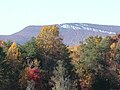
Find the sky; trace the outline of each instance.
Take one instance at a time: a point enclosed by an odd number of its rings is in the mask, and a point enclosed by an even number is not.
[[[70,23],[90,23],[108,25],[120,25],[120,0],[0,0],[0,35],[8,35],[12,34],[21,30],[27,26],[32,25],[47,25],[51,24]]]

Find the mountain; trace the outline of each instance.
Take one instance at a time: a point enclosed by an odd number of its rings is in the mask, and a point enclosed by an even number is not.
[[[108,36],[109,34],[109,36],[113,35],[118,34],[120,33],[120,26],[106,25],[91,24],[89,23],[65,23],[63,24],[57,24],[60,29],[60,35],[63,39],[63,42],[64,44],[72,46],[73,45],[78,45],[80,41],[85,41],[86,38],[90,36],[94,36],[98,35],[101,36],[105,37],[103,36]],[[32,38],[30,37],[36,37],[38,34],[42,26],[38,25],[39,26],[31,25],[29,26],[28,26],[23,29],[22,30],[11,35],[0,35],[0,40],[4,40],[5,41],[9,40],[16,41],[18,43],[22,44],[26,42]]]

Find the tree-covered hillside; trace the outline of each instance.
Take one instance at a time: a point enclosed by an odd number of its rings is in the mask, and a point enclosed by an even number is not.
[[[24,44],[19,44],[15,42],[9,41],[8,42],[0,41],[0,90],[120,90],[120,35],[108,36],[104,37],[98,36],[91,36],[87,38],[85,42],[80,42],[78,46],[66,46],[64,43],[59,31],[60,31],[58,26],[56,25],[52,25],[48,26],[43,26],[38,34],[38,36],[33,38]]]

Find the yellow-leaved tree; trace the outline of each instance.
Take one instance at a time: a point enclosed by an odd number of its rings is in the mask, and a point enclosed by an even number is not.
[[[62,40],[59,35],[59,29],[56,25],[53,25],[49,26],[44,26],[41,30],[37,38],[37,45],[40,50],[41,54],[41,57],[45,59],[42,61],[42,65],[44,66],[46,70],[50,70],[51,72],[52,68],[53,70],[54,64],[56,61],[55,56],[58,60],[58,57],[60,60],[61,54],[60,56],[62,48],[60,47],[64,47],[63,42],[62,44]]]
[[[9,64],[11,68],[10,82],[11,82],[9,86],[10,86],[11,89],[9,90],[18,90],[19,86],[19,83],[18,82],[22,67],[22,64],[21,53],[20,53],[18,45],[14,42],[13,42],[9,48],[7,52],[7,61]]]
[[[14,41],[13,43],[8,50],[7,55],[7,59],[9,63],[10,63],[13,68],[17,68],[18,66],[19,64],[20,66],[21,61],[20,60],[21,54],[17,45]]]
[[[59,29],[60,28],[56,25],[51,25],[49,26],[45,26],[43,27],[38,35],[37,40],[37,45],[40,51],[41,58],[41,62],[42,66],[41,66],[43,70],[47,71],[49,76],[54,83],[53,84],[54,88],[51,90],[66,90],[66,88],[72,88],[68,90],[73,90],[74,85],[71,83],[73,83],[74,73],[74,68],[71,62],[71,60],[69,52],[66,45],[63,44],[62,39],[60,36]],[[62,68],[62,72],[61,70]],[[71,79],[72,77],[72,81]]]

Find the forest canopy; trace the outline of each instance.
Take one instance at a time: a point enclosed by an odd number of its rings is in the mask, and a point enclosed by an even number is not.
[[[63,44],[63,40],[59,33],[59,27],[56,26],[58,25],[52,25],[50,26],[45,26],[41,29],[36,38],[34,37],[30,40],[24,44],[21,45],[11,41],[5,42],[1,40],[0,43],[0,90],[26,90],[30,89],[35,90],[119,90],[120,88],[120,35],[102,37],[100,36],[92,36],[87,38],[85,42],[81,42],[78,46],[67,46]]]

